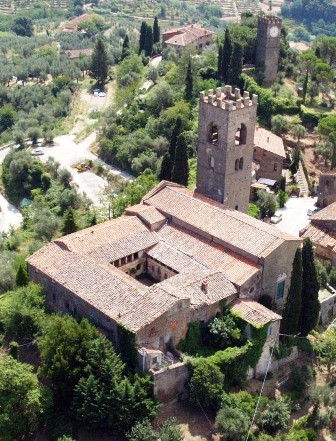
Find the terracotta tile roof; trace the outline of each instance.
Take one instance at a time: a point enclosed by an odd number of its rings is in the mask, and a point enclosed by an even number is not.
[[[64,25],[63,29],[74,29],[83,21],[84,21],[91,17],[90,16],[90,15],[86,13],[74,18],[74,19],[68,22]]]
[[[211,305],[233,296],[237,294],[237,289],[228,279],[225,274],[219,271],[200,270],[196,273],[182,273],[164,281],[159,285],[164,289],[170,286],[172,291],[175,291],[177,296],[182,295],[182,298],[190,298],[190,305],[195,308],[205,305]]]
[[[260,270],[261,266],[220,245],[214,243],[214,242],[175,224],[167,225],[160,229],[159,234],[161,239],[165,240],[165,242],[177,248],[195,261],[204,266],[210,270],[217,270],[222,271],[231,282],[241,286],[249,279]]]
[[[151,226],[155,224],[161,222],[163,222],[167,219],[154,207],[142,204],[137,204],[137,205],[130,207],[129,206],[126,210],[126,214],[132,215],[136,215],[139,219],[143,220],[148,226]]]
[[[202,25],[193,24],[191,25],[175,29],[171,29],[162,33],[162,35],[168,35],[173,33],[177,33],[176,34],[164,41],[167,44],[181,46],[186,46],[192,44],[193,42],[197,42],[200,37],[207,36],[211,37],[211,36],[215,35],[215,32],[205,29]]]
[[[240,212],[211,205],[194,197],[191,192],[181,191],[179,187],[161,184],[150,193],[143,198],[144,204],[153,205],[166,216],[171,216],[175,223],[182,222],[186,226],[190,227],[200,234],[204,234],[212,236],[229,248],[238,252],[241,250],[252,257],[265,257],[286,240],[297,240],[297,239],[282,232],[272,225],[269,225]]]
[[[336,221],[336,202],[334,202],[321,210],[312,215],[311,218],[312,224],[315,220],[318,221]]]
[[[68,50],[64,51],[69,59],[76,59],[81,57],[82,56],[91,56],[93,52],[93,49],[89,48],[85,48],[87,49],[72,50]]]
[[[263,128],[257,127],[256,126],[254,140],[254,145],[279,156],[285,158],[285,152],[282,138]]]
[[[185,271],[196,271],[208,268],[205,265],[199,262],[191,256],[184,252],[178,249],[178,245],[172,246],[167,243],[163,241],[161,241],[152,247],[146,254],[156,260],[161,262],[175,271],[179,273]]]
[[[304,239],[304,238],[308,237],[312,240],[313,244],[316,244],[322,247],[330,249],[336,249],[336,234],[320,227],[310,224],[308,227],[300,232],[300,236]]]
[[[270,310],[259,303],[251,299],[238,299],[235,300],[231,309],[232,312],[237,314],[244,320],[249,323],[253,325],[265,325],[270,322],[274,321],[281,320],[281,316]]]
[[[321,171],[320,178],[324,176],[334,176],[336,173],[336,169],[332,169],[334,170],[326,170],[322,172]]]

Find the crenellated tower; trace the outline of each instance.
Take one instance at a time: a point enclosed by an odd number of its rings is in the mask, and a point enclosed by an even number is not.
[[[207,96],[204,92],[200,92],[199,107],[198,138],[198,152],[196,192],[232,208],[247,213],[250,192],[252,159],[258,97],[254,94],[251,100],[249,92],[245,91],[242,97],[238,88],[233,91],[231,86],[225,86],[223,90],[220,86],[216,91],[209,90]]]

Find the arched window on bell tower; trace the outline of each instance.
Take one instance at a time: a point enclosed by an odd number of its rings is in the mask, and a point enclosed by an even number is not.
[[[236,132],[235,139],[235,145],[242,145],[246,144],[247,138],[247,130],[245,124],[242,123],[240,127],[238,127]]]
[[[213,144],[214,145],[218,144],[218,126],[213,122],[209,124],[209,143]]]
[[[242,170],[244,166],[244,159],[242,156],[239,161],[239,169]]]

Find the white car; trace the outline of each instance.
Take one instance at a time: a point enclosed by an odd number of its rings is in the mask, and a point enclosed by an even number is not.
[[[44,155],[44,153],[42,149],[41,148],[37,148],[33,150],[32,149],[31,155],[33,156],[37,156]]]
[[[282,219],[282,212],[280,211],[276,211],[272,217],[271,218],[271,223],[275,224],[279,223]]]

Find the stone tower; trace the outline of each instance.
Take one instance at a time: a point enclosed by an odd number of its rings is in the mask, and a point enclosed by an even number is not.
[[[317,204],[321,207],[325,207],[336,201],[336,170],[330,170],[321,173],[319,180],[318,193],[318,197]]]
[[[240,94],[240,90],[236,88],[232,94],[232,86],[225,86],[223,91],[221,87],[217,88],[215,93],[211,90],[206,94],[201,91],[199,103],[198,144],[198,156],[197,169],[196,192],[207,197],[224,204],[229,207],[247,213],[249,199],[251,179],[251,172],[257,104],[257,95],[253,95],[251,101],[249,93],[245,91],[242,98]]]
[[[258,25],[256,59],[256,67],[265,67],[264,78],[265,83],[270,83],[275,81],[277,77],[280,47],[280,38],[282,21],[280,18],[272,16],[258,16]]]

